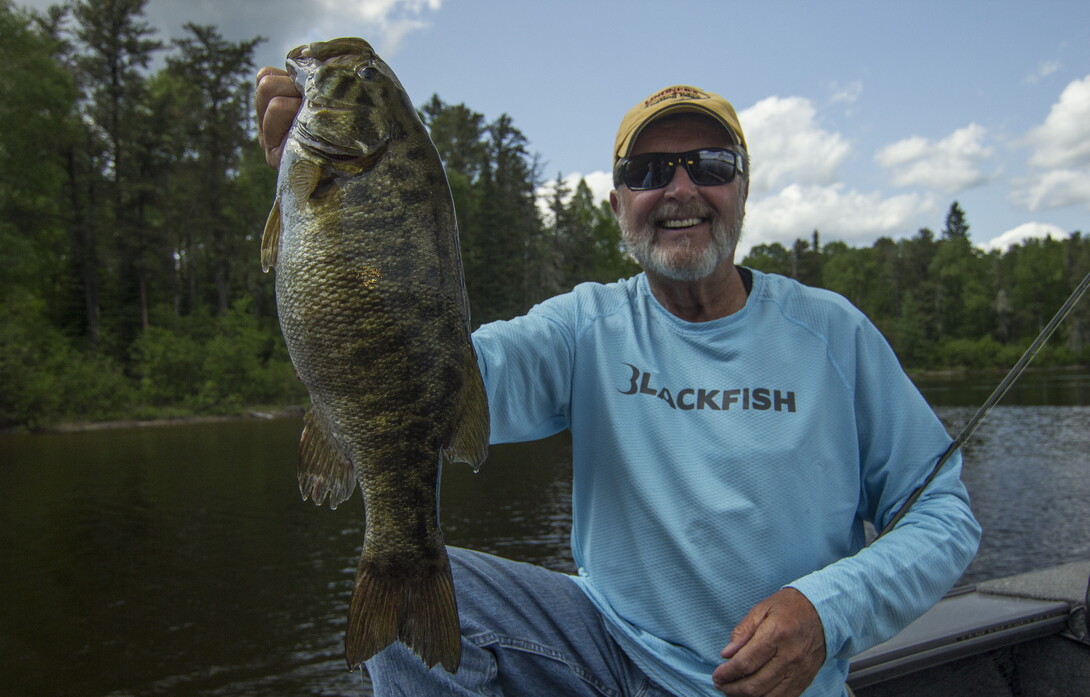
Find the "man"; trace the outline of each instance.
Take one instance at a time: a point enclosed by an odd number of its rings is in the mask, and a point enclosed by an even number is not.
[[[573,445],[573,556],[580,572],[574,577],[465,550],[451,550],[463,633],[463,660],[457,675],[426,667],[398,644],[367,663],[378,695],[624,695],[697,697],[713,695],[842,695],[849,657],[891,636],[933,604],[956,581],[976,551],[980,530],[970,511],[956,455],[895,530],[864,548],[864,520],[882,527],[921,482],[950,440],[874,326],[842,297],[733,264],[748,192],[748,147],[736,113],[724,98],[692,87],[675,86],[653,94],[625,114],[614,146],[615,189],[610,196],[626,245],[645,271],[613,285],[586,284],[541,304],[522,317],[481,327],[473,336],[489,395],[493,442],[531,440],[570,428]],[[257,108],[262,143],[272,166],[299,99],[283,72],[266,68],[258,76]]]

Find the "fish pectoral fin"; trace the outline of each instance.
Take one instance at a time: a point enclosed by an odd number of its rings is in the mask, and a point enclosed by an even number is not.
[[[346,455],[329,434],[322,413],[313,406],[304,417],[304,427],[300,440],[298,464],[298,481],[303,500],[309,499],[319,506],[327,501],[332,510],[352,495],[356,484],[354,468]]]
[[[295,197],[299,206],[307,202],[318,186],[321,178],[321,166],[309,160],[299,159],[292,162],[288,174],[288,185]]]
[[[278,257],[281,229],[280,199],[277,197],[268,216],[261,242],[261,258],[262,270],[267,273],[269,269],[275,266]]]
[[[400,640],[430,668],[440,663],[450,674],[457,672],[461,656],[460,626],[449,561],[440,537],[436,553],[420,563],[413,574],[394,573],[371,560],[365,548],[358,567],[353,594],[350,604],[345,645],[348,666],[351,671],[396,640]]]
[[[446,457],[452,461],[469,463],[476,472],[486,458],[490,434],[489,409],[485,390],[472,345],[466,345],[463,373],[467,377],[458,398],[456,426],[451,441],[444,450]]]

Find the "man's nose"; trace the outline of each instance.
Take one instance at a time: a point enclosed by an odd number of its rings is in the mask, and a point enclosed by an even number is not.
[[[677,199],[686,200],[695,196],[697,186],[691,179],[688,172],[684,166],[679,163],[666,187],[664,194],[665,196]]]

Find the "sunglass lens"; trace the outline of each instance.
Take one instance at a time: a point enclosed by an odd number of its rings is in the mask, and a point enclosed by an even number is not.
[[[737,171],[737,157],[734,152],[723,150],[699,150],[680,154],[656,153],[648,153],[628,158],[623,162],[620,179],[630,190],[645,190],[661,188],[670,182],[678,165],[683,164],[695,184],[702,186],[714,186],[728,183],[732,181]]]
[[[733,180],[736,172],[735,161],[735,154],[728,151],[699,151],[687,154],[688,170],[695,183],[701,186],[714,186],[728,183]]]
[[[625,166],[623,179],[626,186],[633,190],[642,190],[660,188],[668,182],[673,172],[672,158],[668,158],[660,153],[651,153],[644,155],[640,155],[629,158]]]

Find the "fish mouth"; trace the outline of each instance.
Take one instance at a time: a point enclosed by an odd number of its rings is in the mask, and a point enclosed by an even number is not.
[[[298,124],[296,135],[298,143],[305,149],[313,154],[335,161],[345,162],[359,159],[369,156],[369,152],[355,143],[348,145],[341,143],[336,143],[322,138],[310,132],[304,124]]]
[[[333,104],[319,101],[313,98],[308,98],[305,104],[305,108],[312,111],[341,112],[345,112],[352,111],[359,107],[354,104]]]

